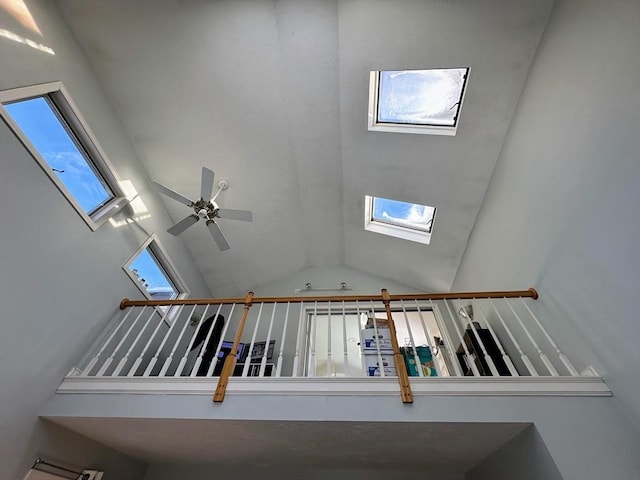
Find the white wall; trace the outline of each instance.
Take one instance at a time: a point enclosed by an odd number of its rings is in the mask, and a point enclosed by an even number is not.
[[[383,271],[377,276],[344,266],[336,266],[334,267],[308,267],[285,277],[281,280],[262,285],[255,286],[252,290],[256,296],[297,296],[352,295],[373,295],[380,294],[382,288],[386,288],[390,294],[415,293],[421,293],[419,290],[404,284],[385,278]],[[294,289],[302,289],[308,281],[315,288],[337,288],[341,282],[345,282],[352,290],[342,292],[338,291],[321,291],[294,293]]]
[[[79,394],[59,394],[50,400],[43,410],[43,415],[52,420],[64,422],[66,417],[131,418],[168,418],[237,420],[316,421],[373,422],[509,422],[534,424],[564,480],[637,480],[640,476],[637,453],[640,437],[620,413],[618,403],[610,397],[512,396],[414,396],[414,403],[409,405],[402,403],[399,395],[388,396],[372,395],[256,395],[231,394],[212,408],[211,395]],[[73,428],[83,428],[82,421],[77,421]]]
[[[590,421],[578,431],[572,431],[570,442],[558,426],[544,419],[535,424],[565,478],[586,478],[564,474],[579,464],[574,449],[580,448],[601,460],[609,462],[612,469],[600,478],[637,478],[640,473],[638,458],[640,405],[640,385],[638,378],[640,331],[636,309],[640,290],[640,218],[638,214],[640,195],[640,4],[636,1],[558,0],[554,7],[482,207],[452,288],[486,290],[535,287],[541,293],[534,309],[563,351],[584,363],[592,363],[610,386],[619,407],[610,412],[621,430],[608,432],[609,439]],[[618,442],[626,436],[635,449],[623,456],[622,451],[604,451],[610,441]],[[574,406],[576,413],[587,406],[582,401]]]
[[[534,425],[532,425],[517,435],[497,451],[468,471],[465,475],[465,480],[491,480],[511,478],[519,480],[563,480],[555,464]]]
[[[145,464],[105,448],[75,440],[75,448],[64,448],[71,441],[59,430],[47,430],[37,416],[43,404],[53,393],[63,377],[107,322],[123,297],[141,298],[141,294],[120,268],[150,233],[156,232],[194,296],[210,296],[202,278],[180,240],[167,235],[165,230],[171,223],[157,195],[150,190],[149,182],[118,120],[101,92],[99,84],[83,60],[82,55],[51,2],[28,1],[27,5],[42,32],[41,36],[25,28],[4,10],[0,11],[0,28],[52,48],[54,56],[0,36],[0,89],[54,81],[63,82],[115,167],[121,179],[132,180],[153,216],[139,223],[116,228],[107,223],[94,233],[88,228],[4,123],[0,122],[0,342],[0,478],[21,478],[36,456],[59,456],[59,452],[74,452],[72,461],[78,464],[100,460],[107,463],[113,473],[107,478],[138,479],[144,474]]]
[[[145,475],[144,480],[199,480],[207,478],[232,478],[236,480],[279,480],[292,478],[310,480],[392,480],[404,478],[436,480],[464,480],[463,475],[451,474],[430,474],[426,476],[424,471],[408,470],[330,469],[276,469],[251,467],[239,468],[219,468],[214,465],[191,466],[154,464]]]
[[[536,287],[541,295],[535,306],[547,327],[565,352],[595,366],[638,427],[640,423],[640,383],[638,379],[640,332],[637,311],[640,287],[640,112],[640,5],[637,1],[561,0],[557,1],[531,71],[476,224],[454,283],[454,290]]]

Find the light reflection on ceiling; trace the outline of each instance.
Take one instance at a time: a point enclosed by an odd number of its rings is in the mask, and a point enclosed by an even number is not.
[[[4,10],[18,21],[26,29],[42,37],[43,35],[39,27],[25,3],[24,0],[0,0],[0,9]],[[37,50],[53,55],[56,55],[53,49],[41,43],[25,37],[10,30],[4,29],[0,29],[0,36],[9,40],[26,45]]]
[[[131,217],[120,220],[115,220],[112,216],[109,221],[113,227],[118,227],[151,217],[148,209],[131,180],[121,180],[119,184],[129,202],[130,211],[133,215]]]
[[[53,49],[47,46],[27,38],[25,38],[15,33],[5,29],[0,29],[0,36],[18,43],[24,44],[30,47],[43,52],[53,55],[56,55]]]
[[[0,7],[10,14],[26,28],[34,33],[42,36],[42,33],[26,5],[23,0],[0,0]]]

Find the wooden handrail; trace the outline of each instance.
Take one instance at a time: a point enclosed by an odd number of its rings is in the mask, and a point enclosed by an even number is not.
[[[432,300],[457,299],[511,298],[526,297],[537,299],[539,294],[533,287],[526,290],[474,292],[428,293],[401,294],[389,295],[389,301],[410,300]],[[246,301],[244,297],[232,297],[230,298],[202,298],[167,300],[132,300],[125,298],[120,303],[120,310],[133,306],[156,306],[179,305],[212,305],[242,303]],[[341,302],[362,301],[380,301],[380,295],[336,295],[332,296],[303,296],[281,297],[253,297],[252,303],[270,303],[305,302],[316,301],[320,302],[335,301]]]
[[[248,292],[246,297],[181,299],[177,300],[135,300],[123,299],[120,304],[121,310],[133,306],[208,305],[237,304],[244,303],[244,309],[238,326],[230,353],[226,356],[212,401],[219,404],[224,401],[229,379],[233,374],[237,361],[238,349],[250,308],[256,303],[349,302],[361,301],[366,302],[382,302],[386,312],[392,349],[402,402],[406,404],[413,404],[413,398],[408,371],[405,363],[405,359],[398,344],[395,323],[392,317],[392,311],[391,302],[406,300],[428,300],[508,298],[527,298],[538,299],[538,293],[533,287],[526,290],[471,292],[429,293],[414,293],[390,295],[387,289],[382,288],[380,295],[342,295],[320,296],[264,297],[254,297],[254,292]],[[378,368],[384,369],[384,364]]]

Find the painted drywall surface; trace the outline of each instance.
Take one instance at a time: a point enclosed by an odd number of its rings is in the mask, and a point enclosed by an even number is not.
[[[226,468],[219,468],[214,465],[186,466],[180,465],[163,465],[158,464],[150,466],[143,480],[199,480],[215,476],[221,478],[232,478],[236,480],[252,480],[258,478],[265,480],[279,480],[292,478],[310,480],[387,480],[407,478],[419,479],[426,478],[430,480],[464,480],[463,475],[451,474],[436,474],[430,473],[427,478],[424,471],[408,470],[399,470],[395,469],[390,471],[378,470],[344,469],[286,469],[280,470],[252,467],[230,469]]]
[[[43,436],[37,417],[39,410],[74,363],[108,322],[122,297],[141,298],[141,294],[120,267],[151,233],[156,232],[195,297],[209,295],[201,276],[180,241],[163,232],[170,222],[156,194],[151,192],[148,180],[116,117],[103,97],[98,83],[82,59],[80,51],[69,34],[51,2],[26,2],[42,33],[41,37],[27,30],[4,11],[0,17],[0,27],[53,48],[54,55],[32,48],[26,44],[0,37],[0,89],[54,81],[63,82],[122,179],[131,179],[152,214],[148,219],[117,228],[108,223],[92,233],[4,123],[0,122],[0,302],[2,309],[0,344],[0,433],[2,437],[0,455],[0,478],[21,478],[37,454],[44,455],[66,441],[55,433]],[[132,480],[141,477],[140,463],[122,455],[119,461]],[[77,462],[82,463],[82,449],[78,449]],[[115,453],[105,449],[105,453],[117,458]]]
[[[47,447],[42,449],[35,453],[44,460],[73,470],[80,471],[84,469],[96,470],[105,472],[104,476],[105,480],[130,479],[141,479],[145,473],[146,467],[144,463],[128,457],[86,437],[70,431],[46,420],[40,420],[33,434],[40,438],[40,444]],[[10,478],[22,479],[21,475]],[[123,462],[123,457],[127,460]]]
[[[0,121],[0,219],[2,231],[0,235],[0,280],[2,315],[0,323],[0,431],[2,448],[0,452],[0,478],[20,478],[37,455],[45,456],[59,442],[51,441],[56,435],[41,436],[37,417],[39,410],[71,367],[72,363],[117,308],[118,298],[135,294],[135,287],[119,268],[118,257],[119,250],[100,231],[93,234],[67,203],[5,125]],[[123,458],[127,464],[131,459]],[[126,242],[120,248],[126,249]]]
[[[465,480],[492,480],[506,478],[521,480],[563,480],[545,445],[534,426],[530,426],[511,440],[497,451],[465,474]]]
[[[454,289],[498,289],[531,284],[541,293],[533,308],[563,351],[583,364],[593,364],[608,384],[638,429],[640,424],[640,383],[638,377],[640,330],[636,306],[640,289],[640,222],[637,209],[640,204],[640,46],[640,4],[635,1],[560,1],[556,2],[476,224],[454,283]]]
[[[210,395],[140,395],[58,394],[43,408],[43,414],[54,421],[58,417],[192,418],[251,420],[352,421],[435,422],[506,422],[533,423],[552,456],[564,480],[636,480],[640,474],[637,455],[640,436],[621,414],[619,404],[611,397],[470,397],[416,396],[412,405],[402,404],[399,396],[295,396],[263,395],[259,396],[228,394],[223,404],[212,404]],[[212,391],[216,384],[212,381]]]
[[[304,296],[345,295],[375,295],[380,294],[382,288],[386,288],[390,294],[415,293],[423,293],[413,287],[385,278],[382,271],[380,275],[369,274],[346,266],[336,266],[332,267],[309,267],[289,275],[278,281],[256,286],[252,290],[256,296]],[[317,291],[296,293],[295,289],[304,289],[306,283],[311,283],[313,288],[321,288],[338,289],[343,281],[352,290],[344,291]]]

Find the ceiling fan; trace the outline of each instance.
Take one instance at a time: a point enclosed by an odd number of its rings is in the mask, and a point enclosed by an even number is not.
[[[252,212],[243,210],[225,209],[219,208],[215,201],[219,194],[229,187],[229,180],[221,179],[217,182],[218,190],[212,198],[214,179],[214,172],[204,166],[202,170],[200,200],[194,201],[157,182],[152,182],[154,188],[163,194],[193,209],[194,212],[178,222],[167,230],[170,234],[177,236],[201,219],[205,220],[208,229],[218,247],[221,251],[228,250],[230,247],[215,219],[223,219],[238,220],[252,222]]]

